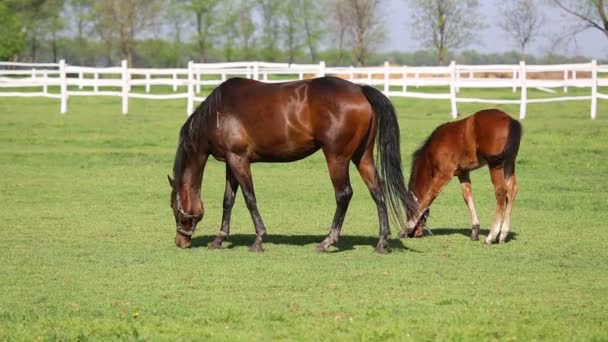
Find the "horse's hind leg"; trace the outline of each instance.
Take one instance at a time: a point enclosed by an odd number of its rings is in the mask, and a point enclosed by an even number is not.
[[[491,228],[489,235],[486,237],[485,242],[486,244],[490,244],[494,242],[499,233],[506,204],[507,200],[507,185],[505,180],[503,168],[494,168],[490,168],[491,179],[495,189],[496,207],[495,216]]]
[[[367,186],[374,201],[377,207],[379,222],[379,240],[375,250],[379,253],[385,253],[389,251],[388,240],[390,236],[390,229],[387,210],[386,203],[380,180],[372,155],[371,150],[369,150],[369,153],[365,153],[363,157],[357,166],[361,176]]]
[[[263,252],[262,244],[263,236],[267,233],[264,224],[257,208],[257,203],[255,195],[251,173],[250,162],[246,159],[233,153],[226,155],[226,160],[232,171],[242,190],[247,207],[249,209],[256,231],[256,237],[255,242],[251,245],[250,250],[254,252]]]
[[[349,160],[344,158],[336,158],[325,153],[331,180],[334,187],[336,203],[336,209],[329,235],[321,242],[317,248],[317,252],[327,252],[328,248],[339,240],[340,231],[353,193],[350,182],[348,170]]]
[[[512,211],[516,195],[518,191],[518,187],[517,180],[514,173],[507,181],[507,202],[505,212],[505,218],[501,230],[499,240],[500,244],[506,242],[510,229],[510,224]]]
[[[214,241],[207,246],[211,249],[216,249],[221,247],[222,243],[228,236],[230,232],[230,228],[231,212],[235,201],[236,193],[238,189],[238,182],[230,166],[226,162],[226,184],[223,202],[223,207],[222,224],[218,236],[214,240]]]
[[[460,182],[463,198],[470,212],[472,223],[471,240],[479,240],[480,223],[476,211],[473,198],[472,189],[469,172],[462,172],[458,177]]]

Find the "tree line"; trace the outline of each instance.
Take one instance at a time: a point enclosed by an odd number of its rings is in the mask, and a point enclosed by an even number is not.
[[[464,63],[512,63],[522,59],[538,61],[560,58],[557,54],[549,54],[541,59],[526,55],[526,50],[537,38],[546,20],[537,0],[514,0],[501,2],[502,19],[495,23],[487,23],[480,19],[479,0],[403,0],[402,5],[411,7],[412,18],[404,19],[403,26],[419,44],[412,52],[377,52],[386,39],[386,0],[96,0],[0,0],[0,60],[41,61],[55,61],[62,58],[73,64],[88,65],[113,65],[123,58],[133,66],[178,67],[190,60],[202,62],[252,60],[314,63],[323,60],[332,65],[356,65],[377,64],[387,59],[399,64],[420,65],[444,64],[452,58]],[[608,37],[607,4],[602,0],[546,0],[547,4],[559,9],[576,24],[567,31],[571,36],[587,28],[600,30]],[[466,49],[478,33],[490,24],[499,26],[509,39],[516,53],[480,54]],[[563,34],[556,42],[567,37]]]

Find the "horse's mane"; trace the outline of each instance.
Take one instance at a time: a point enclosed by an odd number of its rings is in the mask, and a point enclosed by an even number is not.
[[[204,121],[210,113],[218,112],[221,101],[221,85],[213,90],[188,118],[182,126],[179,133],[178,144],[173,170],[174,181],[175,187],[179,186],[185,165],[186,161],[191,154],[197,153],[200,145],[200,137]]]

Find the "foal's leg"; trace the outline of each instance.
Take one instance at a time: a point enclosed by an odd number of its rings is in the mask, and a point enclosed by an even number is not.
[[[505,211],[505,217],[498,242],[502,243],[506,242],[510,229],[510,224],[511,216],[515,198],[517,194],[518,190],[518,186],[517,181],[515,174],[513,174],[507,181],[507,203]]]
[[[489,235],[486,237],[485,242],[487,244],[492,244],[495,240],[500,230],[501,225],[507,199],[507,185],[505,181],[504,173],[503,168],[490,168],[491,179],[495,189],[496,205],[495,217],[494,218]]]
[[[353,193],[350,182],[348,170],[349,160],[341,158],[335,158],[326,154],[327,161],[331,180],[334,187],[336,202],[336,209],[329,235],[321,242],[317,248],[317,252],[327,252],[328,248],[339,240],[340,231],[345,217],[350,200],[352,197]]]
[[[250,250],[254,252],[263,252],[262,243],[263,236],[267,233],[264,224],[257,208],[256,200],[251,173],[250,161],[247,159],[235,154],[228,154],[226,160],[232,170],[232,171],[242,190],[246,204],[250,212],[256,231],[256,237],[255,242],[251,245]]]
[[[224,197],[223,202],[223,206],[222,225],[217,237],[214,240],[208,247],[211,249],[216,249],[221,247],[222,243],[228,236],[230,232],[230,225],[231,213],[235,200],[236,191],[238,190],[238,182],[230,166],[226,162],[226,184]]]
[[[414,232],[422,216],[430,206],[434,200],[445,186],[449,183],[453,175],[450,173],[438,171],[428,186],[426,191],[419,200],[418,212],[408,220],[398,236],[403,238]],[[419,234],[414,235],[417,237],[421,237],[422,229]]]
[[[388,239],[390,238],[390,228],[388,220],[388,216],[385,198],[378,173],[374,163],[373,157],[371,152],[366,152],[357,166],[361,176],[368,188],[377,207],[379,222],[379,240],[375,250],[379,253],[385,253],[389,251]]]
[[[460,183],[463,197],[466,204],[470,212],[472,223],[471,240],[479,240],[480,223],[476,211],[473,198],[470,176],[469,172],[464,172],[458,176]]]

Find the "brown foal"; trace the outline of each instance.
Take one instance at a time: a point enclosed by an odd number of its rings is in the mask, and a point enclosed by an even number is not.
[[[474,203],[469,172],[487,164],[495,191],[496,209],[493,222],[485,243],[492,244],[500,233],[499,243],[505,243],[510,230],[510,224],[514,201],[518,190],[517,179],[515,172],[515,164],[522,134],[521,124],[506,113],[496,109],[480,111],[464,119],[446,123],[437,127],[422,146],[414,153],[409,185],[418,202],[418,210],[408,221],[400,234],[401,238],[407,235],[419,237],[423,235],[423,231],[429,211],[429,207],[447,183],[455,176],[459,179],[464,200],[470,212],[472,220],[471,240],[478,240],[480,226]]]

